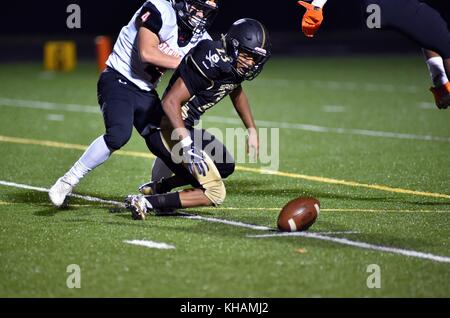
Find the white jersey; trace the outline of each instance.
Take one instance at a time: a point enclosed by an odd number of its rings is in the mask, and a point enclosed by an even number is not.
[[[178,43],[179,36],[176,13],[171,4],[166,0],[150,0],[145,2],[141,8],[137,11],[129,23],[123,27],[114,46],[114,48],[106,63],[110,67],[117,71],[141,89],[147,91],[155,89],[165,71],[156,66],[141,62],[137,46],[137,42],[138,26],[146,27],[159,36],[160,42],[159,49],[166,54],[176,56],[183,57],[198,43],[204,39],[212,39],[207,32],[199,36],[194,36],[187,45],[180,47]]]

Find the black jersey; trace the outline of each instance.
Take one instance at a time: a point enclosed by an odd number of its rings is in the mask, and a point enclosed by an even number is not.
[[[221,41],[203,40],[186,55],[172,77],[166,92],[168,92],[176,81],[181,77],[191,95],[191,99],[186,104],[182,105],[182,116],[186,127],[190,127],[194,126],[204,112],[215,105],[234,90],[241,85],[244,78],[238,75],[235,69],[232,65],[232,61],[226,53]]]

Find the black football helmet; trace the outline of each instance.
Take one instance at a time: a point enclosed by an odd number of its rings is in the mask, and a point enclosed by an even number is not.
[[[228,55],[233,59],[233,63],[237,73],[242,76],[247,80],[253,80],[262,70],[265,63],[267,62],[271,55],[272,45],[267,30],[259,21],[248,18],[244,18],[235,22],[223,37],[224,44],[227,50]],[[255,63],[253,67],[242,70],[237,70],[237,60],[240,52],[246,53],[252,56]]]
[[[173,7],[177,14],[177,18],[182,25],[184,27],[191,31],[193,35],[199,35],[205,32],[212,24],[218,12],[219,6],[219,0],[170,0]],[[202,14],[198,15],[200,11]]]

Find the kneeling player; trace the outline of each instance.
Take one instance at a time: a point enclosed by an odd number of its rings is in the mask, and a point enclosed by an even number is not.
[[[223,179],[234,170],[234,162],[227,162],[228,153],[223,145],[216,143],[212,148],[210,143],[204,141],[204,132],[200,139],[192,136],[196,132],[192,128],[204,112],[212,107],[225,97],[229,95],[244,124],[252,134],[256,134],[255,126],[248,100],[240,84],[245,80],[252,80],[259,74],[270,56],[271,46],[267,31],[261,23],[252,19],[241,19],[233,24],[226,35],[219,41],[204,40],[186,56],[173,76],[163,98],[162,104],[165,114],[161,121],[160,127],[145,138],[148,147],[156,156],[162,160],[175,175],[174,177],[147,185],[153,195],[130,195],[125,201],[127,208],[131,210],[134,219],[144,219],[148,211],[195,207],[200,206],[217,206],[223,203],[226,193]],[[174,188],[188,184],[192,185],[193,189],[176,192],[163,193]],[[213,154],[213,151],[203,151],[207,148],[222,151],[222,155]],[[219,161],[225,158],[225,163]]]

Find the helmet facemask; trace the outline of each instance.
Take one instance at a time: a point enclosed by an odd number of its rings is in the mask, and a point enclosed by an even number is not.
[[[204,33],[212,24],[218,12],[218,6],[215,0],[183,0],[182,1],[178,1],[176,5],[174,6],[177,12],[179,18],[185,27],[191,31],[193,35],[200,35]]]
[[[261,72],[265,63],[268,60],[269,56],[266,50],[261,48],[256,48],[253,50],[245,49],[247,48],[243,48],[239,51],[238,55],[236,67],[237,72],[247,80],[251,81],[258,76]],[[251,63],[246,63],[240,62],[244,60],[251,61]]]
[[[250,48],[240,45],[239,41],[235,39],[228,39],[227,46],[232,46],[228,48],[231,54],[234,61],[233,65],[237,74],[245,79],[250,81],[257,77],[261,72],[265,64],[270,57],[270,53],[265,49],[258,47]],[[226,39],[226,36],[223,37]]]

